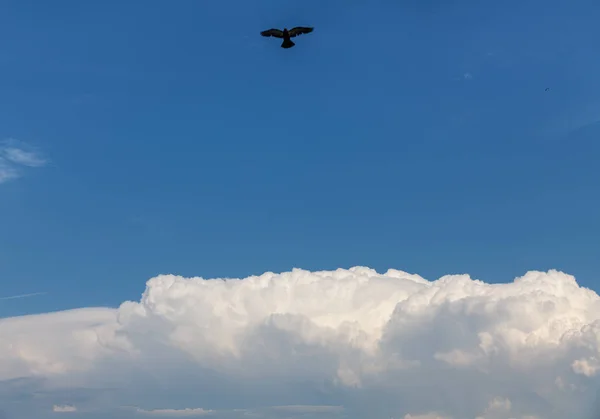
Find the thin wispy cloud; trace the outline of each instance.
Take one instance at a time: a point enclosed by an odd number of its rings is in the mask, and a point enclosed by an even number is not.
[[[460,81],[469,80],[473,79],[473,74],[470,72],[464,72],[466,73],[462,73],[460,76],[458,75],[453,76],[452,79],[454,81]]]
[[[316,405],[287,405],[283,406],[273,406],[269,409],[292,412],[301,413],[312,413],[316,412],[325,413],[329,413],[338,412],[343,410],[342,406]]]
[[[54,405],[52,410],[57,413],[61,413],[76,412],[77,410],[78,409],[74,406],[70,405],[63,405],[65,406],[58,405]]]
[[[46,165],[48,161],[41,152],[24,142],[10,138],[0,142],[0,184],[21,177],[23,173],[23,167],[39,168]]]
[[[19,172],[1,157],[0,158],[0,184],[19,177]]]
[[[0,297],[0,300],[9,300],[26,298],[48,294],[45,292],[35,292],[37,293],[32,293],[16,295],[4,297]]]
[[[5,156],[7,160],[14,162],[14,163],[31,167],[40,167],[46,164],[46,160],[42,158],[38,155],[36,153],[27,151],[18,148],[11,147],[4,149]]]
[[[202,408],[196,408],[174,409],[161,409],[147,410],[139,408],[135,410],[139,413],[148,415],[165,416],[201,416],[213,413],[213,410],[206,410]]]

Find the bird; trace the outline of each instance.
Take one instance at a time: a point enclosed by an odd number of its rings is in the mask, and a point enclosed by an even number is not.
[[[295,37],[302,34],[306,34],[310,33],[315,29],[312,27],[295,27],[289,30],[285,27],[283,31],[274,28],[266,30],[261,32],[261,36],[268,37],[282,38],[283,40],[281,47],[286,49],[292,47],[296,44],[290,40],[291,37]]]

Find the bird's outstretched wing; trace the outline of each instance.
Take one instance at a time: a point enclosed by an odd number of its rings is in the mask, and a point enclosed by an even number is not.
[[[271,29],[260,32],[262,33],[260,34],[265,37],[270,37],[283,38],[283,31],[282,31],[278,29]]]
[[[306,34],[310,33],[315,29],[312,27],[295,27],[288,31],[290,32],[289,33],[290,37],[295,37],[302,34]]]

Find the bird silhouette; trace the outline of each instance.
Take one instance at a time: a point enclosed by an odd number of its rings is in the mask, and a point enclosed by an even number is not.
[[[296,44],[290,40],[291,37],[295,37],[302,34],[307,34],[313,31],[315,29],[312,27],[295,27],[290,30],[286,28],[282,31],[278,29],[269,29],[261,32],[261,36],[268,37],[282,38],[283,40],[281,47],[286,49],[292,47]]]

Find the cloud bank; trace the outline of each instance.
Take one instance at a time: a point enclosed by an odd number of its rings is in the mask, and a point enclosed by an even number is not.
[[[0,142],[0,184],[21,177],[23,173],[23,167],[41,167],[47,164],[47,160],[42,156],[40,152],[24,142],[13,139],[8,139]]]
[[[0,320],[0,405],[7,405],[8,418],[42,417],[55,406],[73,406],[68,417],[132,417],[149,416],[257,417],[266,418],[316,417],[387,418],[523,419],[594,418],[600,413],[596,401],[600,370],[600,296],[578,285],[574,277],[558,271],[531,272],[506,284],[488,284],[465,275],[448,275],[434,281],[394,269],[381,274],[362,266],[344,270],[313,272],[297,269],[282,274],[267,273],[242,279],[208,279],[161,275],[149,280],[139,302],[126,301],[118,308],[89,308]]]

